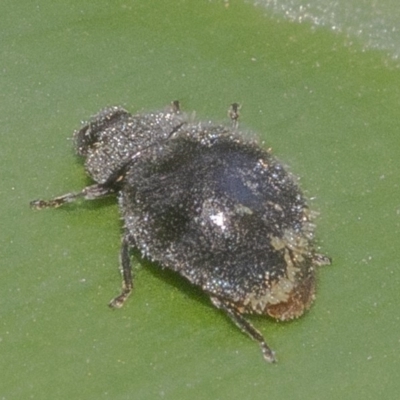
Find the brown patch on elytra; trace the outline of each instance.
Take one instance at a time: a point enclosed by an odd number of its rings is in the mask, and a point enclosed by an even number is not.
[[[299,282],[288,295],[289,296],[287,301],[276,304],[267,304],[266,311],[268,315],[281,321],[288,320],[299,317],[310,307],[315,298],[315,278],[313,272],[307,278]]]

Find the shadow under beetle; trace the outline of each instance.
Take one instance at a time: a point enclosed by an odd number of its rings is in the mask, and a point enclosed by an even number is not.
[[[239,104],[233,103],[228,113],[232,121],[232,127],[195,121],[180,110],[176,100],[166,109],[160,112],[132,115],[122,108],[114,107],[103,109],[73,135],[77,154],[85,158],[86,172],[96,183],[77,193],[69,193],[48,201],[38,200],[30,202],[33,208],[57,207],[79,199],[92,200],[113,194],[117,195],[124,226],[120,256],[120,267],[123,278],[121,293],[110,302],[111,307],[120,308],[133,290],[133,280],[129,249],[137,248],[145,258],[177,272],[208,294],[213,304],[226,313],[239,328],[259,343],[265,360],[273,363],[276,359],[261,333],[243,316],[248,313],[268,315],[278,320],[288,320],[301,316],[314,300],[316,267],[330,263],[329,258],[316,252],[314,241],[314,213],[310,210],[293,176],[265,149],[254,139],[248,138],[238,131]]]

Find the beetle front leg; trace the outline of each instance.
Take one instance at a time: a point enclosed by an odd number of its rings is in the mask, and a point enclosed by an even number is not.
[[[39,210],[45,208],[57,208],[67,203],[70,203],[82,198],[86,200],[93,200],[101,198],[115,193],[115,189],[110,185],[94,184],[86,187],[81,191],[77,193],[68,193],[50,200],[34,200],[30,202],[30,207]]]

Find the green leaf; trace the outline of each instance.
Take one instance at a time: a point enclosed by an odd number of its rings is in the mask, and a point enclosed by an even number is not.
[[[309,22],[301,24],[283,18],[284,10],[235,1],[180,0],[50,1],[5,0],[0,3],[1,44],[0,97],[0,167],[3,175],[0,191],[1,249],[0,296],[0,399],[8,399],[264,399],[359,399],[396,398],[400,388],[399,240],[400,226],[400,138],[399,131],[400,73],[396,59],[400,41],[391,34],[389,46],[367,42],[368,34],[355,35],[356,28],[366,26],[379,33],[365,12],[352,19],[338,13],[342,34]],[[239,331],[222,313],[212,307],[206,296],[183,279],[150,263],[135,263],[136,289],[124,309],[111,311],[106,304],[119,290],[118,260],[121,226],[117,206],[113,199],[36,212],[29,209],[29,201],[78,190],[89,183],[81,162],[73,155],[71,134],[80,122],[106,105],[120,104],[133,112],[161,108],[178,98],[184,110],[197,112],[197,117],[225,121],[229,103],[241,103],[241,128],[258,134],[300,180],[315,209],[319,211],[317,238],[323,252],[332,256],[334,265],[320,269],[317,301],[308,314],[292,323],[277,323],[267,318],[251,318],[277,353],[277,365],[265,364],[257,345]],[[400,24],[396,3],[385,0],[381,19]],[[315,0],[308,2],[314,10],[330,11],[327,4]],[[364,1],[352,0],[350,10],[362,8]]]

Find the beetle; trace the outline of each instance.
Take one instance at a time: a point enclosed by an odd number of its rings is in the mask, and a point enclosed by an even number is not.
[[[284,321],[299,317],[309,308],[315,297],[316,268],[330,263],[330,258],[317,252],[314,237],[314,222],[315,212],[311,211],[295,177],[256,139],[238,129],[239,105],[233,102],[228,112],[232,122],[231,126],[204,121],[198,121],[182,112],[178,100],[163,110],[133,115],[121,107],[116,106],[103,109],[72,134],[77,154],[85,159],[85,170],[95,183],[76,193],[68,193],[50,200],[34,200],[29,204],[36,209],[58,207],[79,199],[94,200],[110,195],[117,196],[123,223],[122,243],[120,253],[120,269],[123,277],[121,293],[109,303],[112,308],[121,308],[132,291],[134,284],[129,249],[138,249],[142,257],[180,274],[207,294],[214,306],[225,312],[238,327],[259,343],[264,359],[270,362],[276,362],[275,355],[260,332],[245,318],[245,314],[260,314]]]

